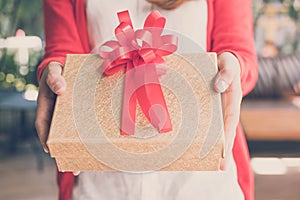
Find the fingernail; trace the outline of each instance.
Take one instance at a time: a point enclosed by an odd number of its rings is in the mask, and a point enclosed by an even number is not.
[[[73,174],[74,176],[78,176],[80,173],[80,171],[75,171],[77,172],[73,172]]]
[[[49,153],[49,151],[48,147],[44,144],[42,144],[43,149],[45,153]]]
[[[46,149],[45,147],[43,148],[45,153],[49,153],[48,149]]]
[[[228,87],[228,85],[224,80],[223,81],[219,75],[218,75],[216,79],[217,79],[215,84],[215,88],[217,92],[221,93],[225,91]]]

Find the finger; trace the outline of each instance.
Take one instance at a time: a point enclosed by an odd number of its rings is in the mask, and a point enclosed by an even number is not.
[[[46,80],[47,83],[49,87],[54,93],[59,95],[63,93],[66,89],[66,84],[65,80],[62,76],[62,67],[59,63],[53,62],[51,62],[48,66],[48,74]]]
[[[78,176],[80,173],[80,171],[74,171],[72,172],[74,176]]]
[[[232,83],[234,79],[238,73],[238,70],[234,70],[234,68],[230,69],[232,68],[229,66],[224,65],[220,65],[220,70],[217,74],[215,80],[214,87],[215,85],[215,91],[219,93],[223,93]]]
[[[37,102],[38,107],[37,108],[35,126],[41,143],[45,152],[48,153],[49,149],[46,143],[48,136],[49,128],[50,126],[52,113],[55,100],[55,96],[51,90],[49,88],[45,82],[45,76],[47,75],[43,75],[40,82],[40,87]]]
[[[229,83],[231,83],[226,81],[222,78],[221,77],[221,72],[218,72],[218,73],[215,79],[214,87],[215,91],[219,93],[223,93],[229,86]]]
[[[228,155],[224,158],[221,159],[220,166],[220,170],[224,171],[228,168],[230,161],[232,155],[230,155],[232,154]]]
[[[242,98],[242,93],[241,86],[239,80],[235,80],[232,84],[226,91],[226,92],[222,94],[222,104],[224,109],[223,112],[224,120],[225,128],[224,126],[225,133],[235,132],[235,130],[239,121],[240,111],[240,106]]]
[[[220,170],[224,171],[226,167],[225,160],[225,158],[222,158],[220,162]]]
[[[239,63],[236,57],[230,53],[225,52],[225,53],[222,54],[218,56],[218,63],[219,71],[216,76],[214,84],[215,91],[219,93],[223,93],[231,84],[240,72],[240,68]]]
[[[230,158],[235,138],[236,132],[236,128],[238,124],[240,112],[240,106],[242,95],[241,85],[239,76],[240,72],[240,67],[239,63],[237,59],[233,54],[225,52],[218,56],[218,63],[219,71],[216,77],[215,82],[215,91],[222,93],[222,104],[224,123],[225,141],[225,145],[224,150],[225,158],[221,160],[220,170],[225,170]]]
[[[240,106],[242,97],[242,93],[239,80],[235,80],[232,84],[226,91],[226,92],[222,94],[222,102],[224,110],[223,111],[224,121],[225,143],[226,145],[224,150],[225,152],[225,157],[221,162],[221,167],[220,165],[221,170],[225,170],[231,154],[235,139],[236,133],[236,128],[238,124],[239,120],[240,112]]]
[[[75,176],[77,176],[82,172],[78,171],[74,171],[71,173]],[[67,171],[62,170],[61,172],[66,173]]]
[[[229,133],[228,132],[225,134],[226,139],[224,140],[226,140],[224,150],[225,157],[221,159],[220,168],[222,170],[226,170],[229,163],[232,155],[232,151],[235,139],[236,133],[235,131]]]

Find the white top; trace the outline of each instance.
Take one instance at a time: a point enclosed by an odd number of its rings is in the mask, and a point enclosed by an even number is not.
[[[211,200],[229,199],[232,200],[242,200],[244,197],[238,184],[236,168],[233,158],[225,172],[204,172],[200,171],[190,172],[169,172],[163,171],[147,173],[140,173],[136,174],[120,172],[80,172],[78,183],[73,192],[73,200],[194,200],[198,199]],[[86,7],[88,30],[91,48],[97,47],[105,41],[112,38],[115,27],[119,24],[116,12],[128,9],[130,13],[134,28],[142,28],[146,16],[154,9],[159,10],[161,14],[167,18],[166,27],[186,35],[205,50],[206,49],[207,5],[206,0],[192,0],[188,1],[178,8],[174,10],[164,10],[150,4],[144,0],[86,0]]]
[[[129,10],[132,22],[135,30],[143,27],[144,21],[148,15],[153,10],[158,10],[167,19],[165,28],[168,29],[173,30],[190,38],[203,49],[206,50],[206,42],[207,34],[206,36],[207,18],[208,14],[206,0],[196,0],[187,2],[175,10],[165,10],[155,5],[150,4],[145,0],[124,0],[120,1],[116,0],[86,0],[86,7],[88,31],[90,41],[91,49],[112,38],[114,34],[114,30],[119,24],[117,16],[117,12],[125,10]]]

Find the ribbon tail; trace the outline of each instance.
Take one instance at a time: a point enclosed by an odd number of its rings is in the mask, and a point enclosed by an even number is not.
[[[158,78],[154,64],[147,64],[147,65],[136,67],[135,79],[136,83],[140,83],[137,85],[141,85],[136,91],[136,96],[142,110],[146,117],[153,126],[161,133],[168,132],[172,130],[172,126],[169,113],[166,104],[164,97]]]
[[[123,104],[122,108],[121,135],[133,135],[135,130],[136,112],[136,105],[137,99],[135,89],[135,85],[134,80],[132,77],[132,73],[126,73],[133,68],[132,64],[127,64],[125,77],[124,84]]]

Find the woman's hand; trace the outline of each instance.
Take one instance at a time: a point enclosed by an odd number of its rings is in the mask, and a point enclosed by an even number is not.
[[[62,67],[59,63],[55,62],[50,62],[48,66],[45,69],[42,75],[39,86],[39,93],[37,101],[38,106],[37,109],[35,125],[41,143],[45,152],[48,153],[49,149],[46,143],[47,141],[53,112],[56,96],[57,95],[61,95],[66,89],[66,84],[65,80],[62,76]],[[79,175],[80,171],[72,172],[75,176]]]
[[[48,66],[45,69],[42,75],[39,86],[39,93],[37,101],[37,105],[38,105],[37,109],[35,125],[39,138],[45,152],[48,154],[49,150],[46,143],[48,136],[51,121],[53,112],[56,95],[61,95],[66,89],[66,83],[64,79],[61,74],[62,72],[62,67],[59,63],[55,62],[50,62]]]
[[[222,106],[224,123],[225,139],[225,158],[221,162],[221,167],[220,165],[221,170],[225,170],[226,166],[229,161],[232,154],[232,150],[236,134],[236,129],[239,121],[240,113],[240,106],[242,98],[242,92],[240,78],[240,65],[238,60],[233,54],[228,52],[224,52],[218,56],[218,63],[219,71],[215,79],[215,90],[220,93],[222,93]]]

